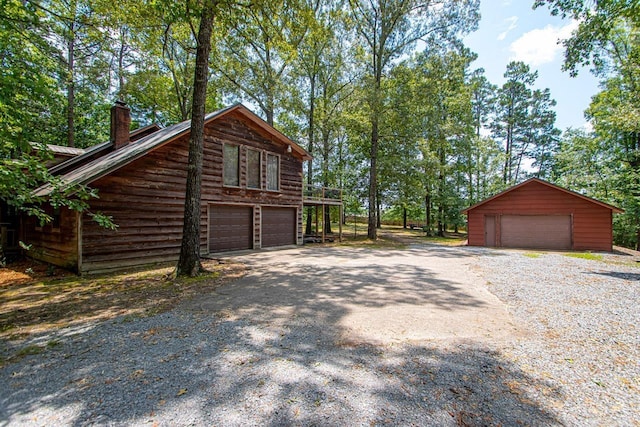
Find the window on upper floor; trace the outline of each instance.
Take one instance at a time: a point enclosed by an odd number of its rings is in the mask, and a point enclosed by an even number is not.
[[[239,146],[236,145],[224,144],[223,149],[223,175],[224,185],[229,186],[240,186],[240,153]]]
[[[256,189],[261,189],[261,152],[257,150],[247,149],[247,188]]]
[[[267,190],[274,191],[279,191],[280,179],[280,160],[279,156],[271,154],[267,154]]]

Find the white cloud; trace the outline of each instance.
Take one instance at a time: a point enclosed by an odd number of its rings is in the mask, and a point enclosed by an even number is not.
[[[516,16],[512,16],[508,18],[506,18],[503,22],[507,25],[507,29],[498,35],[497,40],[500,41],[504,40],[509,32],[517,27],[518,17]]]
[[[563,40],[569,37],[574,29],[578,26],[578,21],[573,21],[562,27],[556,27],[548,25],[542,29],[535,29],[525,33],[510,45],[510,50],[512,54],[510,59],[524,62],[532,66],[538,66],[555,61],[556,57],[562,52],[563,46],[559,44],[559,40]]]

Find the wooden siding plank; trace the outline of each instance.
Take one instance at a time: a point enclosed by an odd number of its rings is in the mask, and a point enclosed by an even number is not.
[[[23,232],[24,240],[33,246],[28,253],[29,257],[66,268],[73,271],[77,271],[78,265],[78,235],[77,216],[76,212],[67,209],[63,207],[60,211],[60,228],[57,230],[52,229],[51,223],[39,228],[37,221],[34,217],[26,217],[23,223]]]

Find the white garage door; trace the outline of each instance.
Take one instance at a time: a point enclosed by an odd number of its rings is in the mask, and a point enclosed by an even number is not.
[[[559,249],[571,249],[572,245],[571,226],[571,216],[567,215],[504,215],[501,217],[500,230],[501,246],[515,248]]]

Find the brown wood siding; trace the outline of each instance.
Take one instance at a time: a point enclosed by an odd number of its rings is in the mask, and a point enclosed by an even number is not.
[[[50,223],[40,227],[37,219],[33,217],[25,217],[23,221],[22,232],[22,239],[27,245],[31,245],[30,250],[26,252],[26,255],[32,258],[63,267],[72,271],[77,271],[78,257],[78,240],[77,213],[62,207],[60,213],[60,225],[59,229],[54,229]],[[53,212],[51,208],[45,208],[46,212],[50,214]]]
[[[485,242],[484,217],[490,215],[573,215],[573,250],[591,250],[612,251],[612,211],[607,208],[537,182],[532,182],[468,211],[468,244],[472,246],[483,246]]]
[[[96,181],[91,186],[99,190],[99,198],[91,202],[92,212],[100,211],[112,216],[118,227],[117,231],[103,230],[85,215],[83,219],[83,272],[94,272],[121,268],[125,266],[177,260],[181,239],[188,150],[188,135],[155,150],[147,155]],[[299,207],[298,212],[302,212],[302,161],[286,151],[286,147],[276,144],[262,136],[233,113],[209,124],[205,130],[202,188],[201,233],[201,253],[208,253],[208,207],[212,204],[238,204],[254,207],[254,246],[258,249],[260,240],[260,205]],[[240,188],[222,186],[222,149],[224,141],[263,151],[262,182],[266,187],[265,162],[266,153],[274,153],[280,156],[281,179],[280,192],[246,189],[246,149],[241,148]],[[297,236],[298,242],[302,242],[302,236]],[[303,221],[299,213],[298,224]]]

